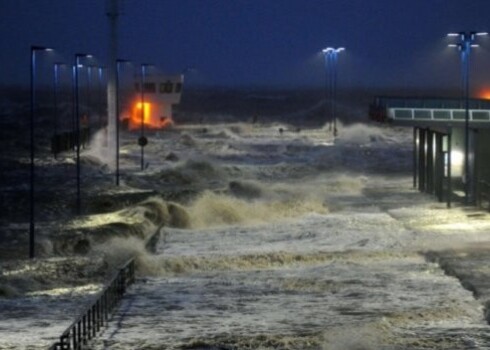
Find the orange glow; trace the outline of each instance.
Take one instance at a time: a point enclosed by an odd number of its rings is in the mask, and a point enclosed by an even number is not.
[[[478,98],[485,99],[486,99],[490,100],[490,87],[484,87],[480,89],[478,93]]]
[[[157,114],[158,110],[158,106],[153,106],[150,102],[146,102],[142,104],[141,102],[135,102],[132,109],[132,112],[129,119],[129,130],[136,130],[141,128],[141,121],[143,116],[144,124],[146,128],[164,128],[173,125],[173,121],[169,118],[160,118],[152,114]]]
[[[151,112],[152,108],[150,103],[146,102],[142,104],[140,101],[134,104],[133,108],[129,122],[129,129],[132,130],[141,128],[141,124],[142,116],[145,126],[151,126]],[[143,105],[143,110],[141,109]]]

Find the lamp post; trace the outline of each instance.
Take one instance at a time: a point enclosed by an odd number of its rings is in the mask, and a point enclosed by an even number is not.
[[[79,76],[78,72],[80,64],[80,59],[85,57],[88,58],[92,57],[92,55],[80,53],[75,54],[74,76],[75,110],[75,128],[76,150],[76,176],[77,182],[76,201],[76,206],[77,214],[80,215],[81,213],[81,177],[80,150],[80,146],[81,142],[80,137],[80,121],[79,98],[79,87],[78,81]]]
[[[146,146],[147,142],[144,131],[145,104],[144,95],[145,86],[146,70],[147,68],[152,66],[151,64],[141,63],[141,75],[140,90],[140,94],[141,102],[140,100],[141,108],[141,134],[138,142],[141,148],[141,170],[144,170],[144,147]]]
[[[117,59],[116,62],[115,91],[116,109],[115,131],[116,133],[115,137],[116,145],[116,166],[115,177],[116,185],[119,186],[120,182],[120,166],[119,162],[120,154],[120,134],[119,136],[120,130],[120,118],[119,95],[119,87],[120,69],[120,65],[124,63],[130,63],[130,61],[122,59]]]
[[[446,36],[453,37],[459,37],[460,41],[456,44],[451,44],[448,46],[457,48],[461,52],[462,70],[462,85],[465,108],[464,157],[464,165],[465,205],[469,205],[470,201],[472,181],[470,175],[469,152],[470,145],[469,141],[469,65],[470,53],[472,48],[478,47],[478,45],[474,43],[477,36],[484,36],[489,34],[486,32],[461,32],[457,33],[450,33]]]
[[[86,93],[87,99],[87,107],[88,105],[86,117],[87,115],[87,124],[90,128],[91,122],[91,117],[93,109],[92,102],[92,95],[93,95],[91,90],[92,80],[92,70],[98,68],[97,66],[93,65],[87,65],[87,95]]]
[[[326,72],[325,79],[326,101],[330,96],[331,119],[333,123],[333,134],[336,138],[338,132],[336,122],[336,97],[337,75],[337,68],[338,54],[346,49],[343,47],[334,48],[328,47],[322,50],[324,55],[325,65],[325,70]]]
[[[59,68],[66,65],[66,64],[61,62],[57,62],[53,64],[54,82],[53,86],[54,106],[54,139],[58,133],[58,96],[59,74]],[[57,157],[57,153],[56,144],[53,151],[54,158],[56,159]]]
[[[102,71],[106,68],[101,66],[99,67],[98,68],[98,108],[99,121],[98,119],[99,124],[99,128],[103,127],[102,117],[103,111],[103,104],[102,99],[103,101],[102,81],[102,75],[103,77]]]
[[[34,133],[35,111],[35,92],[36,70],[36,52],[41,51],[52,51],[52,49],[45,47],[32,45],[30,49],[30,197],[29,195],[30,208],[29,243],[29,258],[34,258],[35,254],[35,194],[35,156]]]

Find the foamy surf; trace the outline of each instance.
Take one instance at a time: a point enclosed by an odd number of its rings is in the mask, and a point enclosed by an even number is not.
[[[421,215],[434,201],[413,191],[407,165],[402,158],[410,152],[409,137],[402,132],[361,125],[341,126],[341,137],[333,143],[324,143],[326,129],[278,132],[278,126],[261,127],[240,127],[228,132],[219,129],[206,133],[188,130],[213,170],[212,183],[204,174],[198,181],[201,186],[212,185],[183,204],[191,225],[186,228],[163,228],[156,255],[141,264],[141,282],[133,288],[109,328],[97,343],[96,348],[189,349],[416,349],[483,348],[486,329],[481,306],[454,278],[446,276],[437,264],[427,262],[423,254],[434,233],[432,225],[445,222],[443,211],[433,210]],[[385,168],[390,169],[390,176],[376,172]],[[172,167],[185,174],[184,168]]]
[[[147,169],[143,172],[133,169],[140,150],[129,142],[123,144],[123,183],[153,190],[155,197],[133,208],[117,212],[120,223],[111,227],[107,221],[111,216],[98,215],[76,226],[89,231],[93,225],[115,229],[89,252],[89,257],[97,257],[114,266],[131,255],[136,257],[138,279],[107,329],[93,345],[95,349],[341,349],[440,349],[455,348],[484,349],[487,328],[481,306],[455,278],[446,276],[436,263],[428,262],[423,253],[446,233],[444,245],[475,242],[489,237],[483,226],[468,234],[446,229],[445,225],[470,223],[463,214],[447,215],[429,198],[411,189],[410,166],[410,132],[364,125],[340,126],[340,138],[334,141],[326,128],[297,130],[284,124],[254,125],[239,123],[232,125],[177,126],[172,132],[154,136],[147,154]],[[142,238],[162,224],[155,255],[148,252]],[[116,234],[118,225],[139,220],[144,223],[141,231],[126,235]],[[4,349],[13,344],[1,342]]]

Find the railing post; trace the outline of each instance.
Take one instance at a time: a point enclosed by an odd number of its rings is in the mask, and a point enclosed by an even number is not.
[[[83,343],[86,344],[87,342],[87,318],[85,313],[82,318],[82,331],[83,331],[82,335],[83,339]]]
[[[70,350],[69,337],[67,334],[63,334],[60,338],[60,341],[61,349],[66,350]],[[68,341],[68,342],[65,341],[69,340]]]
[[[78,346],[77,350],[81,349],[82,345],[82,336],[81,331],[82,333],[82,322],[80,318],[77,323],[78,342]]]
[[[72,341],[73,349],[76,350],[78,349],[78,344],[77,340],[78,334],[77,329],[78,328],[74,327],[72,329],[71,335],[72,333]]]
[[[100,299],[99,299],[96,304],[97,314],[97,331],[100,331],[101,312],[101,303]]]
[[[104,316],[106,324],[108,323],[108,296],[109,294],[107,289],[104,293]]]
[[[95,337],[96,335],[97,328],[96,325],[96,304],[92,305],[92,337]]]

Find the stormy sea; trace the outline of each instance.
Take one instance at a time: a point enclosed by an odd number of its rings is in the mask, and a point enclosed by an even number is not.
[[[36,195],[45,202],[38,207],[39,257],[33,261],[19,258],[27,226],[26,217],[11,210],[12,219],[2,221],[2,253],[10,259],[2,259],[0,274],[0,349],[47,349],[101,289],[109,270],[127,257],[136,256],[138,277],[101,333],[89,346],[93,349],[193,349],[197,350],[240,349],[320,349],[324,350],[391,349],[490,349],[490,336],[483,303],[431,257],[431,252],[486,245],[490,238],[490,222],[486,216],[475,216],[458,207],[449,210],[432,196],[418,192],[412,185],[412,129],[368,122],[367,118],[338,123],[338,136],[334,138],[330,123],[302,125],[292,112],[286,122],[253,117],[253,112],[237,121],[225,114],[177,120],[172,128],[147,131],[149,142],[145,149],[144,170],[139,169],[141,150],[136,142],[137,132],[121,132],[121,186],[113,186],[114,168],[112,152],[104,148],[101,131],[82,152],[84,216],[73,216],[73,155],[70,151],[53,159],[47,155],[39,160],[41,188]],[[27,186],[15,182],[15,171],[3,180],[4,200],[23,200],[14,196]],[[154,233],[158,239],[151,250],[146,248],[143,236]]]

